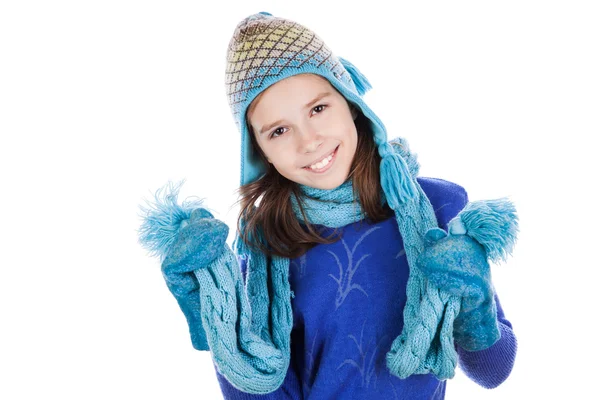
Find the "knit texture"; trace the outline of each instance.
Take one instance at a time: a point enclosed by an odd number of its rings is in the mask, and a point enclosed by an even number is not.
[[[444,230],[439,229],[428,232],[427,237],[432,233],[444,233],[444,236],[435,238],[432,243],[428,243],[426,248],[417,261],[417,266],[431,283],[448,293],[462,299],[460,312],[454,320],[454,334],[456,343],[467,350],[472,351],[482,350],[491,346],[500,338],[500,332],[496,320],[496,306],[493,298],[494,292],[491,280],[491,273],[484,247],[467,235],[445,235]]]

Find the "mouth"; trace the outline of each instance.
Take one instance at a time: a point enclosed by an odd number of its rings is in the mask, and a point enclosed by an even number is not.
[[[324,157],[322,161],[316,163],[316,167],[314,169],[309,166],[303,167],[303,169],[313,173],[323,173],[330,169],[334,162],[335,162],[337,154],[339,148],[339,144],[334,150],[334,151],[325,157]],[[325,163],[323,162],[327,160],[328,160],[327,164],[323,164]]]

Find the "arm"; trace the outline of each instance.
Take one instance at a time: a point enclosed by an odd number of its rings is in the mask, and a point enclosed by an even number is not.
[[[512,324],[506,319],[496,293],[495,298],[497,309],[497,317],[501,335],[500,339],[490,347],[480,351],[470,352],[463,349],[457,345],[455,346],[459,356],[459,365],[466,375],[473,381],[485,388],[491,389],[497,387],[507,379],[511,372],[515,361],[517,349],[517,340],[512,328]]]

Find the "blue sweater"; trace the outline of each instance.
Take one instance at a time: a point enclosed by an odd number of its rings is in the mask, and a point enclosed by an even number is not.
[[[296,297],[291,299],[294,318],[291,340],[291,360],[284,383],[274,392],[264,395],[247,394],[236,389],[215,369],[224,399],[305,399],[320,400],[369,399],[444,399],[447,381],[440,381],[433,375],[415,375],[402,379],[392,375],[386,367],[385,356],[395,338],[401,333],[409,268],[395,216],[384,221],[374,224],[367,219],[342,227],[343,238],[334,244],[316,246],[300,257],[290,260],[290,286]],[[457,346],[460,367],[469,378],[483,387],[492,388],[501,384],[510,375],[516,354],[517,342],[510,323],[506,318],[496,293],[501,339],[488,349],[470,353]],[[433,206],[440,228],[447,230],[447,223],[460,212],[468,201],[467,192],[460,186],[444,180],[431,178],[416,178]],[[325,228],[324,235],[332,233],[333,229]],[[246,266],[242,261],[241,267],[244,277]]]

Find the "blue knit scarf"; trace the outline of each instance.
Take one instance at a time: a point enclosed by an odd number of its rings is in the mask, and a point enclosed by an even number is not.
[[[246,247],[238,234],[234,245],[239,255],[247,257],[246,288],[244,286],[236,255],[228,248],[206,268],[194,271],[200,286],[202,321],[215,365],[232,385],[247,393],[268,393],[274,391],[283,383],[290,363],[290,345],[293,316],[291,304],[292,293],[288,282],[290,259],[276,256],[267,257]],[[460,308],[460,300],[444,293],[429,285],[415,265],[418,256],[424,247],[424,236],[428,229],[438,226],[431,204],[416,180],[418,165],[402,139],[395,139],[400,146],[390,146],[404,158],[414,185],[414,196],[394,210],[408,260],[410,272],[406,290],[407,302],[404,311],[404,325],[402,333],[394,340],[386,358],[389,371],[402,379],[414,374],[432,373],[440,379],[452,378],[458,358],[453,345],[453,322]],[[301,185],[303,209],[309,222],[333,228],[342,227],[365,218],[357,196],[353,193],[352,181],[348,180],[336,189],[324,190]],[[299,220],[304,222],[296,199],[292,196],[292,207]],[[388,202],[382,190],[382,204]]]

